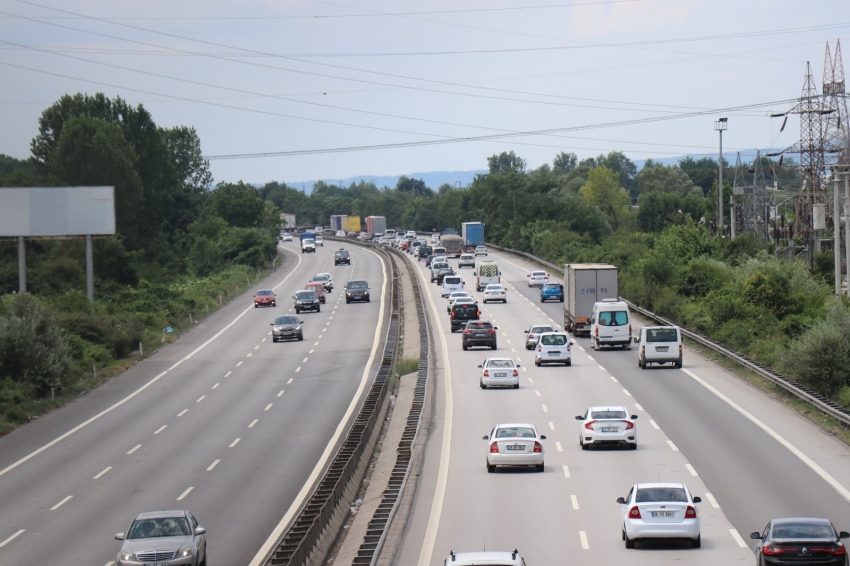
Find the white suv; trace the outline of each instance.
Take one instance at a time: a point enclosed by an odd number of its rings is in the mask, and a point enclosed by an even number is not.
[[[680,328],[676,326],[651,326],[641,328],[639,337],[634,337],[634,342],[639,345],[638,354],[638,366],[644,370],[650,363],[656,363],[662,365],[668,362],[673,366],[681,368],[683,364],[683,348]]]
[[[575,343],[570,340],[567,334],[563,332],[547,332],[539,335],[537,344],[535,348],[535,365],[539,367],[544,364],[553,363],[561,363],[567,366],[571,366],[571,346]]]

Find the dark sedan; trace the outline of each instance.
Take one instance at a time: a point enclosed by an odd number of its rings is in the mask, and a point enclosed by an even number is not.
[[[444,278],[448,275],[456,275],[454,269],[450,267],[446,267],[438,269],[434,273],[434,277],[438,285],[442,285]]]
[[[355,301],[370,302],[370,296],[369,292],[370,288],[367,282],[362,280],[357,280],[353,281],[349,281],[345,286],[346,303],[350,303]]]
[[[762,533],[752,532],[750,538],[761,541],[756,550],[758,566],[781,565],[797,565],[801,566],[816,565],[845,566],[849,563],[846,549],[841,540],[850,538],[850,533],[841,530],[839,534],[829,520],[814,518],[784,518],[771,520]]]
[[[297,291],[296,296],[293,296],[295,313],[298,314],[306,310],[312,310],[310,311],[320,312],[321,308],[321,302],[316,292],[307,290]]]
[[[273,342],[283,341],[289,339],[303,341],[303,330],[301,326],[302,322],[295,316],[288,315],[277,317],[273,323],[269,323],[273,326],[272,334],[273,338]]]

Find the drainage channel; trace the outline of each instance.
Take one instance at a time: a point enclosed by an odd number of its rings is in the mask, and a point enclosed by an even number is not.
[[[399,333],[399,275],[395,260],[391,255],[382,250],[391,268],[391,313],[381,363],[375,379],[355,421],[325,474],[302,510],[265,562],[266,566],[301,566],[307,564],[316,548],[325,536],[333,537],[336,533],[326,533],[343,499],[347,486],[357,470],[365,449],[374,430],[386,396],[388,382],[395,359]],[[422,373],[422,361],[420,357],[420,376]]]
[[[389,527],[395,514],[409,476],[412,449],[420,428],[429,372],[429,349],[430,343],[424,308],[418,279],[411,269],[411,280],[415,305],[419,324],[420,348],[418,375],[411,408],[407,418],[407,422],[397,449],[397,458],[381,500],[368,525],[366,535],[357,555],[352,561],[352,565],[372,565],[376,564],[384,544]]]

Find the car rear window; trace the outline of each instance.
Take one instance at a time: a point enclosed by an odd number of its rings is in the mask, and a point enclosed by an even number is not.
[[[687,494],[684,488],[666,487],[654,487],[650,488],[638,488],[636,495],[636,503],[657,502],[688,502]]]
[[[599,411],[591,411],[591,419],[623,419],[627,418],[627,412],[620,410],[603,410]]]
[[[678,342],[678,334],[676,329],[671,328],[669,329],[647,329],[647,342]]]
[[[787,524],[775,525],[772,533],[774,538],[823,538],[834,539],[835,535],[831,526],[823,524],[789,523]]]
[[[535,326],[531,329],[530,333],[537,333],[552,332],[555,330],[550,326]]]
[[[499,428],[496,434],[496,438],[535,438],[535,434],[533,429],[526,427],[512,427],[508,428]]]
[[[460,277],[445,277],[444,280],[444,284],[451,285],[456,285],[461,283],[461,281]]]
[[[541,340],[542,345],[547,346],[559,346],[563,345],[567,343],[567,339],[566,335],[555,334],[557,335],[547,335],[542,337]]]
[[[514,367],[512,360],[490,360],[487,365],[488,368],[510,368]]]
[[[599,324],[605,326],[623,326],[628,324],[629,320],[628,311],[604,311],[599,313]]]
[[[556,283],[549,283],[545,284],[545,286],[546,289],[558,289],[560,288],[560,284]]]
[[[468,329],[483,330],[488,330],[492,328],[492,324],[485,322],[475,322],[473,323],[469,323],[467,326]]]

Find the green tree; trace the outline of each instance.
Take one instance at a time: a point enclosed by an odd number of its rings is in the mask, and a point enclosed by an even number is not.
[[[697,187],[686,173],[677,166],[665,166],[648,162],[641,171],[638,177],[638,183],[641,194],[655,192],[674,193],[683,196],[690,194],[697,194],[702,195],[702,191]]]
[[[219,183],[212,194],[211,205],[212,212],[233,226],[248,228],[263,226],[266,218],[266,211],[265,202],[260,197],[257,189],[240,181],[236,183]]]
[[[490,156],[488,159],[488,166],[490,174],[505,173],[520,173],[524,172],[526,165],[526,161],[515,155],[513,151],[508,152],[503,152],[497,155]]]
[[[626,207],[630,199],[628,193],[620,186],[618,174],[605,166],[598,166],[589,173],[587,182],[581,189],[582,199],[588,204],[598,207],[605,215],[614,230],[621,225],[626,214]]]
[[[560,152],[553,160],[552,172],[556,175],[564,175],[568,174],[577,167],[578,161],[576,154],[572,153]]]
[[[421,195],[432,192],[425,184],[423,180],[419,179],[408,178],[407,176],[402,175],[398,180],[396,186],[397,191],[414,195]]]

